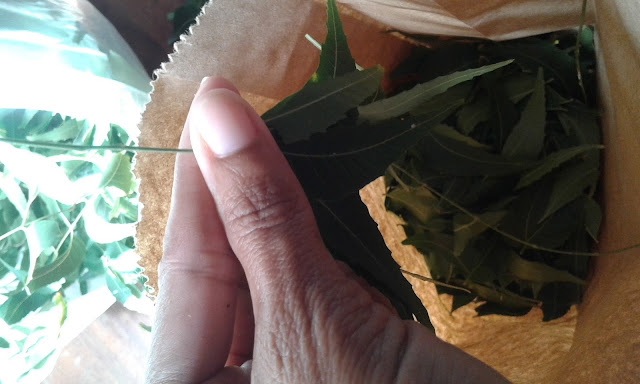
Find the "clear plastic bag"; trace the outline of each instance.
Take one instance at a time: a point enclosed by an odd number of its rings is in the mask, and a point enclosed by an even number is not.
[[[132,250],[137,214],[137,198],[131,173],[130,154],[99,151],[88,154],[77,151],[68,153],[12,147],[0,142],[0,211],[4,211],[0,221],[0,253],[3,260],[0,276],[0,319],[0,338],[0,382],[40,383],[52,369],[60,349],[117,300],[123,301],[140,293],[127,291],[127,285],[143,285],[138,279],[137,257]],[[138,130],[137,125],[151,90],[150,79],[134,53],[110,23],[86,0],[3,0],[0,4],[0,136],[41,141],[73,140],[72,144],[101,145],[117,140],[119,144],[137,143]],[[43,259],[55,257],[56,268],[67,262],[65,252],[76,253],[85,260],[80,268],[75,264],[65,271],[66,275],[58,281],[35,284],[38,267],[45,268],[54,263]],[[121,163],[125,169],[117,175],[129,181],[125,190],[105,185],[104,174]],[[13,274],[11,269],[26,263],[14,260],[26,260],[30,266],[25,280],[32,289],[19,290],[20,268]],[[21,238],[11,240],[7,234],[16,229],[27,237],[27,246],[15,251]],[[30,204],[47,213],[62,210],[60,215],[41,219]],[[96,272],[85,266],[89,254],[96,255]],[[72,230],[76,243],[63,237],[68,228]],[[90,277],[84,279],[67,271],[74,269]],[[55,245],[49,249],[42,248],[44,241]],[[64,225],[68,218],[76,227]],[[92,225],[98,236],[90,236]],[[24,302],[14,305],[20,297]]]

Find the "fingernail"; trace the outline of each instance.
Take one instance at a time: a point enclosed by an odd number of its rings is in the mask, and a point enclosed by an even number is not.
[[[200,96],[208,87],[207,88],[208,83],[212,81],[213,78],[211,77],[203,77],[197,91],[196,92],[194,96],[194,99]]]
[[[237,94],[227,89],[221,88],[209,91],[201,96],[199,101],[194,107],[192,123],[202,138],[217,157],[225,157],[237,152],[251,145],[257,137],[257,130],[248,114],[248,107],[245,101]]]

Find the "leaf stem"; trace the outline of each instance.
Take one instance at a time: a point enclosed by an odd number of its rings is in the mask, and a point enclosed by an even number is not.
[[[305,39],[307,40],[315,47],[319,50],[321,51],[322,49],[322,47],[320,43],[309,35],[310,34],[305,34]]]
[[[505,237],[520,244],[536,250],[562,255],[579,256],[600,256],[623,253],[630,250],[640,248],[640,243],[639,243],[609,251],[593,253],[594,252],[578,252],[558,250],[540,246],[521,239],[514,236],[483,220],[454,201],[448,198],[431,187],[423,183],[408,172],[395,164],[390,165],[394,167],[411,178],[422,185],[435,195],[470,217],[475,219],[480,223],[488,228]]]
[[[36,148],[40,148],[57,149],[73,151],[91,151],[95,150],[112,151],[118,152],[121,151],[143,152],[150,153],[193,153],[193,149],[165,148],[146,147],[134,146],[109,145],[105,146],[92,146],[58,143],[33,141],[9,138],[0,138],[0,142],[4,142],[15,145],[23,145]]]
[[[586,92],[583,81],[580,63],[580,54],[582,31],[583,31],[586,15],[587,0],[583,0],[582,5],[581,11],[580,20],[574,53],[576,68],[576,72],[579,86],[585,103],[588,103]]]
[[[424,281],[433,283],[433,284],[442,286],[456,290],[458,290],[471,294],[471,291],[465,288],[441,282],[437,280],[431,278],[425,277],[425,276],[401,269],[400,270],[402,273],[407,275]]]
[[[308,34],[305,34],[305,39],[307,40],[315,47],[319,50],[322,51],[322,47],[320,43]],[[357,70],[362,71],[364,68],[356,63],[355,65]]]
[[[388,171],[395,180],[401,187],[403,189],[406,191],[409,191],[410,189],[408,185],[402,181],[398,174],[395,171],[392,167],[388,167]]]
[[[40,221],[45,220],[51,217],[56,216],[64,212],[74,209],[77,204],[73,204],[68,208],[40,217],[29,222],[19,226],[1,235],[0,236],[0,241],[1,241],[9,237],[15,233],[19,231],[36,222]]]
[[[29,198],[25,207],[25,210],[23,215],[23,219],[21,225],[24,226],[26,222],[29,217],[29,213],[31,208],[31,206],[39,194],[38,188],[37,186],[33,192],[33,194],[31,188],[29,191]]]
[[[67,237],[71,236],[71,242],[73,242],[73,233],[77,224],[82,217],[85,211],[88,207],[86,205],[74,220],[68,227],[68,229],[56,248],[56,254],[58,253],[67,238]]]

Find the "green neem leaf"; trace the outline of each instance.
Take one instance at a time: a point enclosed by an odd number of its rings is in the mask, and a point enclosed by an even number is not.
[[[467,98],[472,88],[472,82],[464,82],[448,89],[447,91],[432,98],[409,111],[409,115],[418,117],[439,114],[444,109],[448,109],[452,107],[456,108],[464,105]]]
[[[43,194],[66,205],[72,205],[76,203],[84,196],[95,191],[98,185],[99,175],[84,177],[78,180],[71,182],[63,169],[52,160],[37,153],[34,153],[24,149],[18,149],[6,143],[0,142],[0,163],[4,164],[5,169],[31,189],[36,189]]]
[[[516,106],[509,98],[504,89],[504,85],[495,80],[487,89],[491,102],[491,116],[487,124],[490,127],[494,127],[495,135],[495,148],[502,148],[506,139],[516,124],[520,116],[519,112]]]
[[[473,293],[487,301],[499,304],[505,308],[512,309],[512,310],[523,309],[527,311],[533,306],[540,304],[540,302],[523,296],[518,295],[508,290],[499,288],[499,287],[488,286],[471,282],[461,285],[468,289]],[[477,311],[479,315],[484,314],[478,307]],[[517,313],[521,315],[525,313]]]
[[[100,188],[106,188],[111,187],[109,191],[113,191],[113,188],[123,192],[125,196],[130,194],[135,189],[135,179],[132,170],[130,157],[125,152],[121,152],[113,155],[106,168],[103,172],[99,187]]]
[[[473,217],[463,213],[456,214],[453,219],[453,233],[454,237],[453,246],[453,252],[456,257],[460,256],[470,241],[485,231],[491,226],[497,226],[499,222],[503,219],[506,214],[506,211],[497,211],[493,212],[486,212]]]
[[[21,320],[31,312],[39,309],[52,298],[55,292],[49,288],[45,288],[29,295],[24,290],[8,298],[0,307],[0,317],[9,325],[15,324]]]
[[[15,268],[8,263],[2,258],[0,258],[0,264],[9,271],[15,276],[17,280],[24,284],[26,281],[28,276],[28,272],[18,269]]]
[[[570,160],[571,160],[588,151],[599,150],[603,148],[603,146],[591,145],[584,145],[565,149],[555,152],[544,158],[539,166],[524,174],[520,179],[515,188],[517,190],[525,187],[539,180],[546,175]]]
[[[547,111],[563,111],[565,110],[564,106],[572,101],[564,97],[550,86],[547,86],[546,89],[547,101],[547,105],[546,107]]]
[[[53,112],[39,110],[33,116],[28,123],[25,128],[26,134],[38,134],[45,131],[50,124],[54,116]]]
[[[535,87],[534,91],[523,111],[520,119],[507,138],[502,149],[502,154],[507,157],[512,158],[536,159],[540,153],[542,149],[544,141],[546,120],[545,99],[545,92],[543,71],[539,68]]]
[[[444,137],[458,141],[462,143],[471,147],[486,150],[491,150],[491,147],[481,143],[468,136],[464,135],[460,133],[456,130],[446,125],[441,124],[433,128],[433,132],[436,132],[439,136]]]
[[[557,114],[561,124],[569,133],[576,136],[580,144],[587,144],[596,145],[602,142],[600,127],[597,120],[598,116],[596,112],[588,109],[583,105],[575,101],[565,105],[566,112],[561,111]]]
[[[508,214],[500,224],[500,229],[523,241],[547,248],[555,248],[564,244],[576,227],[575,218],[571,211],[567,209],[560,210],[545,220],[541,220],[543,213],[549,202],[549,191],[552,184],[551,180],[544,179],[532,187],[524,189],[518,197],[508,207]],[[518,242],[511,245],[518,249],[523,247]]]
[[[389,299],[402,319],[411,319],[416,318],[422,324],[433,329],[429,320],[428,313],[393,259],[375,223],[369,215],[367,207],[363,204],[356,192],[342,200],[328,202],[317,200],[311,200],[311,204],[325,244],[334,257],[347,263],[357,273],[362,276]]]
[[[29,290],[34,291],[49,284],[57,281],[70,275],[78,269],[84,260],[86,248],[84,243],[78,238],[72,237],[66,250],[63,252],[51,263],[35,269],[32,279],[28,282],[27,286]]]
[[[323,44],[318,67],[315,72],[314,81],[321,82],[346,74],[355,70],[355,61],[351,55],[339,16],[335,0],[327,0],[327,35]]]
[[[457,128],[463,133],[467,135],[471,133],[478,124],[489,120],[492,115],[490,99],[486,97],[479,97],[471,103],[467,104],[458,112],[457,121]]]
[[[325,132],[328,127],[340,120],[345,118],[348,111],[356,107],[378,89],[383,73],[382,67],[378,66],[362,71],[354,71],[345,75],[321,82],[308,84],[298,92],[289,97],[261,116],[269,128],[277,134],[285,144],[308,139],[312,134]]]
[[[544,220],[557,211],[583,194],[585,189],[597,182],[599,172],[598,165],[590,162],[583,162],[567,167],[559,172],[556,176],[556,180],[552,188],[548,204],[539,222]]]
[[[585,224],[587,232],[592,239],[596,242],[598,242],[598,236],[602,219],[602,211],[600,205],[591,198],[587,198],[585,201]]]
[[[453,270],[458,269],[467,273],[469,272],[461,261],[453,255],[453,236],[449,234],[425,231],[407,237],[402,244],[413,246],[424,255],[427,264],[429,268],[430,273],[434,279],[449,281]]]
[[[517,75],[511,76],[503,80],[504,91],[509,100],[513,103],[518,103],[531,94],[532,94],[536,83],[536,77],[522,73]]]
[[[131,202],[131,200],[125,197],[119,197],[115,199],[115,200],[108,217],[110,221],[118,216],[122,215],[131,221],[138,221],[138,206]]]
[[[0,338],[0,348],[9,348],[10,345],[8,341],[5,339],[1,337]]]
[[[112,294],[116,299],[120,303],[124,304],[126,301],[132,294],[130,290],[125,281],[119,272],[108,266],[105,277],[107,285]]]
[[[492,154],[481,148],[451,137],[445,133],[451,131],[450,127],[437,126],[430,130],[420,143],[422,160],[426,166],[443,173],[454,176],[503,176],[520,172],[531,167],[533,163],[526,161],[508,159],[500,155]]]
[[[415,187],[410,189],[396,188],[389,192],[386,196],[390,203],[400,208],[405,209],[415,217],[421,224],[427,224],[431,218],[436,214],[435,210],[439,200],[426,188]]]
[[[437,78],[426,83],[420,84],[409,90],[389,98],[378,101],[358,108],[359,113],[361,118],[372,122],[381,121],[403,115],[415,109],[433,97],[446,91],[450,88],[456,85],[510,64],[513,60],[508,60],[502,62],[473,69],[458,72]]]
[[[553,78],[555,83],[570,95],[576,97],[580,96],[580,91],[575,70],[575,62],[574,58],[550,42],[538,39],[532,38],[524,42],[519,42],[499,44],[495,44],[488,49],[500,57],[515,58],[518,65],[530,72],[536,72],[541,66],[544,70],[546,78]]]
[[[85,209],[83,218],[86,232],[90,239],[100,244],[107,244],[121,240],[135,235],[135,223],[129,223],[125,224],[117,223],[110,223],[100,216],[98,212],[100,201],[98,200],[98,196],[93,196],[87,203],[88,207]]]
[[[83,128],[82,124],[79,124],[77,120],[73,119],[67,119],[58,126],[49,131],[43,133],[27,136],[27,139],[32,141],[53,142],[60,142],[76,138]]]
[[[407,148],[414,144],[429,131],[430,127],[453,112],[452,108],[444,108],[439,114],[404,120],[390,120],[374,125],[363,124],[357,125],[348,120],[328,130],[326,134],[318,135],[309,141],[300,142],[287,146],[281,146],[281,150],[289,162],[308,196],[312,198],[335,199],[357,191],[383,173],[389,164],[396,160]],[[333,180],[332,188],[327,188],[326,180]]]
[[[530,261],[523,258],[512,252],[506,264],[507,271],[512,275],[518,279],[534,283],[545,284],[555,282],[567,282],[582,285],[586,284],[586,282],[568,272],[557,269],[542,263]]]
[[[25,216],[27,208],[27,201],[18,181],[10,175],[5,173],[0,173],[0,191],[2,191],[20,214]]]
[[[47,219],[45,220],[37,221],[23,229],[29,248],[29,267],[27,281],[30,281],[39,263],[42,264],[39,260],[44,251],[54,252],[50,250],[57,246],[62,236],[61,230],[58,223],[55,219]]]

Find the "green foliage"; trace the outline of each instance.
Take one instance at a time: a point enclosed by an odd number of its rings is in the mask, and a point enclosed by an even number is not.
[[[545,96],[545,92],[543,73],[542,69],[539,69],[533,92],[528,101],[521,115],[520,119],[511,132],[502,148],[502,154],[507,157],[512,158],[516,158],[537,159],[542,150],[544,138],[546,121]]]
[[[602,146],[586,145],[573,147],[560,150],[549,155],[542,161],[540,165],[523,175],[519,181],[515,188],[518,189],[524,188],[537,181],[557,168],[569,161],[589,151],[598,150],[602,149]]]
[[[360,117],[369,121],[374,122],[389,119],[403,115],[415,109],[435,96],[440,94],[460,83],[471,80],[475,77],[495,70],[511,63],[512,59],[502,62],[478,68],[475,68],[440,77],[425,83],[417,85],[411,89],[398,94],[393,97],[384,99],[359,107],[358,109]]]
[[[132,152],[74,151],[54,147],[60,144],[97,146],[110,145],[126,145],[132,142],[126,130],[114,125],[100,128],[93,124],[45,111],[15,110],[0,110],[0,138],[51,142],[50,148],[34,148],[0,142],[0,281],[0,318],[13,331],[24,328],[26,335],[16,338],[15,332],[1,335],[0,348],[15,348],[15,353],[24,355],[26,362],[33,370],[43,366],[55,353],[55,349],[42,355],[42,348],[35,347],[41,340],[49,340],[44,345],[52,345],[67,317],[67,304],[65,296],[68,288],[79,285],[81,294],[87,294],[89,281],[102,280],[119,302],[124,302],[131,296],[141,297],[144,281],[135,267],[122,267],[132,257],[134,226],[138,216],[136,184],[131,167]],[[21,325],[32,312],[59,311],[58,320],[41,330],[27,328]]]
[[[354,71],[356,65],[348,47],[346,39],[339,16],[337,7],[334,0],[329,0],[327,3],[327,33],[320,56],[319,65],[312,79],[315,82],[322,82]]]
[[[469,147],[479,153],[477,161],[504,162],[502,172],[514,172],[522,168],[523,164],[512,165],[508,160],[489,153],[486,146],[437,125],[462,106],[470,87],[465,83],[476,77],[509,65],[509,60],[463,71],[431,80],[412,89],[387,97],[379,92],[382,75],[382,68],[376,67],[359,71],[349,51],[333,0],[328,0],[327,34],[316,72],[300,91],[288,97],[262,116],[271,131],[309,198],[325,243],[334,257],[345,262],[387,296],[402,317],[408,319],[415,318],[430,327],[428,314],[391,256],[367,209],[359,199],[358,190],[385,172],[387,167],[412,145],[428,136],[434,137],[433,146],[445,146],[443,151],[448,152],[452,145],[464,157],[464,150]],[[399,204],[410,204],[399,191],[395,196]]]
[[[262,116],[263,120],[273,131],[277,133],[285,144],[309,138],[312,134],[324,132],[329,126],[346,117],[346,112],[354,108],[377,91],[383,74],[382,67],[374,67],[363,71],[354,71],[335,78],[331,77],[324,81],[308,82],[301,90],[284,100]],[[302,125],[306,129],[300,129]]]
[[[572,304],[580,302],[588,266],[588,257],[578,255],[588,253],[599,232],[602,211],[594,198],[600,173],[601,138],[596,113],[583,103],[580,87],[575,71],[575,59],[555,42],[564,40],[566,47],[576,41],[559,33],[541,38],[531,38],[505,43],[461,43],[466,51],[476,51],[477,60],[485,63],[514,58],[514,64],[479,76],[463,97],[452,88],[440,95],[443,100],[464,98],[464,103],[438,125],[430,129],[424,137],[387,171],[387,207],[405,220],[406,243],[414,246],[424,255],[433,279],[459,288],[436,285],[439,292],[454,295],[453,310],[477,298],[484,302],[477,310],[479,314],[523,315],[533,306],[542,307],[545,321],[562,316]],[[581,56],[585,84],[592,84],[594,58],[591,50],[591,56]],[[413,66],[424,72],[436,54],[429,51],[423,55],[428,64]],[[461,72],[467,71],[463,65],[449,68]],[[464,65],[472,67],[476,64],[471,61]],[[404,72],[403,76],[421,76]]]

